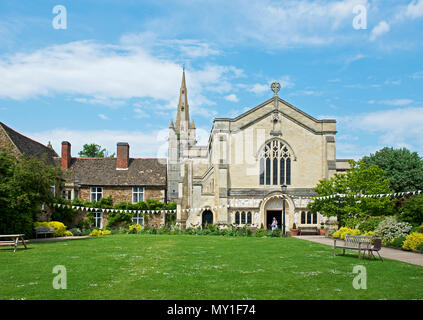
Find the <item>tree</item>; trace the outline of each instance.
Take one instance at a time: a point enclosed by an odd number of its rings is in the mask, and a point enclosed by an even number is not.
[[[388,197],[361,197],[357,198],[353,196],[358,194],[365,195],[382,194],[389,193],[390,189],[390,185],[389,181],[385,176],[385,172],[376,165],[369,166],[361,161],[357,162],[351,161],[351,169],[344,173],[336,174],[332,178],[321,180],[314,190],[318,193],[318,197],[341,194],[345,194],[347,196],[339,198],[317,199],[313,202],[309,203],[308,208],[313,212],[318,212],[325,216],[338,216],[338,201],[340,201],[341,224],[345,224],[346,218],[388,215],[393,213],[393,203]]]
[[[101,149],[101,146],[94,143],[90,143],[92,144],[84,144],[83,146],[83,150],[82,150],[78,153],[80,157],[114,157],[116,153],[114,153],[109,156],[107,151],[105,148]]]
[[[32,235],[33,231],[33,224],[40,209],[42,203],[49,203],[53,200],[54,196],[51,190],[51,185],[60,186],[63,180],[63,173],[60,168],[47,165],[46,159],[39,159],[35,157],[23,156],[17,156],[6,149],[0,149],[0,234],[23,233],[28,237]]]
[[[385,171],[386,175],[390,182],[390,187],[393,192],[403,192],[419,190],[423,190],[423,159],[415,152],[411,153],[407,148],[395,149],[386,147],[373,154],[363,157],[362,161],[367,165],[376,165]]]

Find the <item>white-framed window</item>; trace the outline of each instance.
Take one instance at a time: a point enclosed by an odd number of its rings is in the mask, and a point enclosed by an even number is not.
[[[133,187],[132,190],[132,203],[136,203],[140,201],[144,201],[144,187]]]
[[[133,216],[132,221],[133,224],[138,224],[142,226],[144,225],[144,217],[141,213],[137,213]]]
[[[317,224],[317,213],[314,213],[302,211],[301,214],[301,224]]]
[[[64,190],[63,189],[62,194],[63,199],[68,200],[72,200],[71,198],[71,194],[72,194],[71,190]]]
[[[56,186],[55,185],[51,185],[50,188],[50,190],[54,198],[56,195]]]
[[[94,212],[94,227],[101,229],[103,228],[103,213],[101,212]]]
[[[102,198],[103,187],[91,187],[90,192],[91,197],[90,195],[91,202],[98,201]]]
[[[244,211],[240,212],[238,210],[235,214],[235,224],[237,225],[241,225],[252,224],[252,212],[250,211],[246,212]]]

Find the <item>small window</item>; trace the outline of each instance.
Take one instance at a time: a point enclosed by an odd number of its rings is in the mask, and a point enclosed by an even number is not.
[[[144,225],[144,216],[142,214],[138,213],[137,213],[133,216],[132,221],[132,223],[135,224]]]
[[[132,190],[132,202],[135,203],[139,202],[140,201],[144,201],[144,188],[142,187],[133,187]]]
[[[235,224],[239,225],[240,223],[240,213],[238,212],[236,212],[235,217]]]
[[[95,212],[94,215],[94,227],[101,229],[103,228],[103,213],[101,212]]]
[[[50,188],[50,190],[54,198],[56,195],[56,186],[55,185],[51,185]]]
[[[91,198],[90,196],[91,202],[99,201],[102,197],[102,193],[103,189],[102,187],[91,187]]]
[[[63,189],[62,194],[63,199],[67,200],[71,200],[71,190],[64,190]]]
[[[301,212],[301,224],[306,224],[306,214],[303,210],[303,212]]]
[[[241,224],[245,224],[246,222],[246,216],[245,212],[242,212],[241,215]]]
[[[247,214],[247,224],[252,224],[252,214],[253,213],[249,212]]]
[[[313,224],[317,224],[317,213],[313,213],[312,215],[313,219],[313,223],[312,221]]]

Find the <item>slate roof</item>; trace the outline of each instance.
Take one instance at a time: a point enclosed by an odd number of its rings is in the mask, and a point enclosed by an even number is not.
[[[70,181],[78,180],[80,185],[84,186],[155,186],[166,187],[167,183],[167,168],[166,159],[150,158],[130,158],[129,165],[127,170],[116,170],[116,158],[72,158],[68,171]],[[56,160],[58,165],[60,165],[60,158]]]
[[[0,125],[4,130],[7,135],[13,143],[17,148],[20,153],[41,158],[43,154],[47,154],[47,160],[51,165],[53,162],[53,158],[58,156],[56,152],[53,149],[46,146],[19,133],[12,129],[0,121]]]

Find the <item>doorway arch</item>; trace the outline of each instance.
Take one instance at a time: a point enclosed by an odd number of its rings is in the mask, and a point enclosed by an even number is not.
[[[204,210],[202,214],[202,228],[204,228],[206,224],[213,224],[213,214],[211,210]]]
[[[289,203],[287,198],[283,200],[282,196],[274,196],[269,198],[264,205],[264,225],[266,229],[271,229],[271,224],[274,217],[277,221],[277,228],[282,230],[283,226],[283,222],[285,221],[285,227],[286,231],[289,224],[288,216],[289,208]],[[285,201],[285,217],[283,217],[284,212],[283,211],[283,205],[282,201]]]

